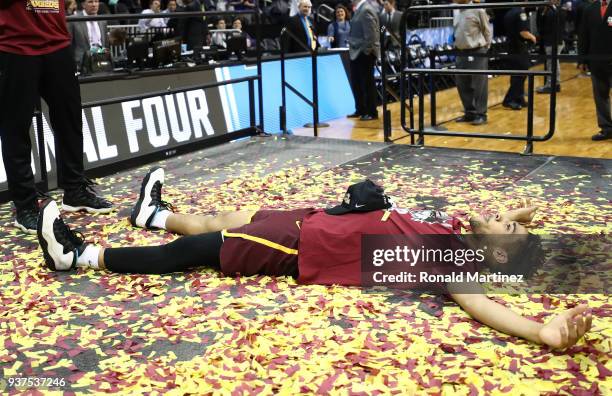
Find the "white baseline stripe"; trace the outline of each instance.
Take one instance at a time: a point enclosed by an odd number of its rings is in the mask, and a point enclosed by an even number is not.
[[[236,129],[240,129],[240,120],[238,114],[238,110],[234,91],[233,84],[229,85],[225,85],[228,96],[231,112],[233,119],[233,123]],[[225,80],[230,80],[231,77],[228,66],[223,68],[223,73]]]
[[[218,86],[225,120],[228,133],[235,130],[234,129],[227,96],[226,85]],[[223,74],[221,68],[215,68],[215,73],[217,81],[220,82],[224,81]]]

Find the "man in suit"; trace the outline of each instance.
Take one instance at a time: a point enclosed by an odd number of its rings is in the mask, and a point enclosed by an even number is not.
[[[598,141],[612,138],[612,116],[610,95],[612,87],[612,9],[609,5],[609,0],[600,0],[586,6],[581,23],[581,29],[579,33],[579,55],[581,59],[581,67],[586,72],[587,65],[591,72],[591,77],[598,124],[601,129],[598,133],[592,136],[592,140]]]
[[[307,48],[316,49],[318,45],[316,34],[316,30],[314,22],[310,16],[312,7],[311,0],[299,0],[298,5],[299,13],[291,17],[286,25],[286,29],[300,39],[302,45],[293,38],[288,36],[286,39],[286,52],[289,53],[305,52],[304,44]]]
[[[72,23],[68,24],[69,31],[72,38],[72,46],[75,60],[79,70],[83,68],[83,60],[86,53],[92,50],[102,49],[108,47],[107,37],[106,33],[107,27],[107,21],[89,21],[85,22]],[[77,11],[76,15],[85,16],[90,15],[97,15],[99,10],[99,0],[85,0],[81,2],[82,11]]]
[[[380,15],[380,24],[386,27],[388,31],[392,32],[395,36],[399,37],[400,31],[400,23],[402,16],[402,12],[395,10],[395,0],[386,0],[383,4],[383,11]]]
[[[365,0],[353,0],[354,15],[351,21],[351,29],[349,39],[349,47],[351,82],[356,105],[356,110],[354,114],[349,115],[349,117],[360,117],[360,121],[370,121],[378,118],[376,103],[377,96],[374,78],[374,68],[376,60],[380,57],[380,38],[379,19],[376,10]]]

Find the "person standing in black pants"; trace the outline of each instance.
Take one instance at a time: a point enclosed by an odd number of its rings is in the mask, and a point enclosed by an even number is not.
[[[15,203],[16,213],[15,226],[28,233],[35,233],[39,211],[33,173],[31,167],[31,144],[29,132],[35,107],[39,97],[43,98],[48,106],[51,126],[54,132],[58,182],[64,190],[63,210],[109,213],[113,209],[110,202],[96,195],[92,187],[93,182],[84,177],[83,160],[83,143],[80,88],[76,75],[76,68],[70,47],[71,39],[66,26],[64,0],[47,1],[39,6],[20,0],[3,1],[0,7],[0,133],[3,158],[11,200]]]
[[[586,6],[581,23],[581,29],[579,33],[579,55],[581,59],[581,67],[585,72],[587,65],[591,72],[594,99],[596,107],[598,125],[601,129],[598,133],[592,136],[592,140],[598,141],[612,139],[612,115],[610,94],[612,89],[612,8],[607,0],[600,0]]]
[[[377,96],[374,75],[374,68],[376,60],[380,57],[380,31],[378,14],[367,0],[353,0],[354,15],[351,21],[351,29],[349,37],[349,48],[351,79],[351,83],[356,105],[356,110],[354,114],[349,115],[349,117],[359,117],[363,121],[373,120],[378,118],[376,103]]]
[[[516,70],[528,70],[530,66],[528,43],[528,41],[536,43],[536,38],[529,30],[528,15],[524,8],[516,7],[509,10],[504,17],[504,23],[506,32],[508,39],[508,50],[510,57],[507,61],[509,69]],[[511,76],[510,81],[510,86],[503,101],[503,106],[515,110],[520,110],[527,105],[524,98],[524,83],[527,76]]]

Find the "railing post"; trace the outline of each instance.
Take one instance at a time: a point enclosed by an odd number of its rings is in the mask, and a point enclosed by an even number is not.
[[[528,79],[528,101],[527,124],[527,139],[525,148],[522,154],[525,155],[531,155],[533,152],[533,130],[534,108],[534,76],[529,74]]]
[[[287,134],[286,119],[286,92],[285,59],[285,52],[286,48],[285,41],[285,28],[283,28],[280,35],[280,39],[281,49],[280,53],[281,75],[281,99],[280,115],[281,129],[283,134]]]
[[[550,80],[551,82],[550,105],[549,116],[549,134],[554,134],[556,126],[556,104],[557,92],[556,87],[559,82],[557,79],[558,46],[559,39],[558,34],[559,16],[559,12],[555,12],[554,24],[555,28],[553,34],[553,45],[552,58],[551,60],[552,64]]]
[[[249,80],[248,82],[249,100],[249,107],[250,127],[255,129],[256,125],[255,104],[255,103],[254,80]]]
[[[313,128],[314,136],[318,137],[319,116],[318,101],[318,84],[317,77],[318,79],[317,70],[317,51],[316,49],[313,51],[311,51],[312,63],[312,73],[313,95]]]
[[[384,142],[389,142],[391,135],[391,127],[390,112],[387,105],[387,92],[386,59],[386,55],[385,36],[386,28],[383,24],[380,28],[380,36],[381,58],[381,96],[382,100],[383,120],[383,138]]]
[[[259,76],[258,83],[259,119],[259,127],[262,133],[264,130],[264,118],[263,95],[263,80],[262,61],[261,32],[261,26],[260,11],[259,0],[255,0],[256,7],[255,9],[256,13],[255,17],[256,25],[256,40],[257,62],[257,72]],[[253,102],[255,97],[253,95]]]
[[[430,104],[431,126],[435,127],[437,123],[436,118],[436,88],[434,82],[434,75],[430,73],[429,76],[430,98]],[[429,55],[430,64],[430,68],[435,69],[435,53],[433,49]]]
[[[423,73],[419,73],[419,131],[419,139],[416,144],[419,145],[424,145],[424,134],[423,136],[424,128],[424,77]]]
[[[36,104],[34,115],[36,120],[37,140],[38,151],[39,157],[39,164],[41,177],[40,188],[43,192],[49,191],[48,176],[46,166],[46,151],[45,146],[42,107],[41,99],[39,97]]]

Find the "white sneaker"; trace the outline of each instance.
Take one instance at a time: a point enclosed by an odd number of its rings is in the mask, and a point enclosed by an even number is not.
[[[130,218],[132,225],[144,228],[150,228],[152,220],[157,212],[161,209],[167,209],[170,205],[161,200],[161,191],[164,181],[164,170],[160,167],[155,167],[147,173],[142,183],[140,195],[138,200],[132,210]]]
[[[49,200],[44,203],[40,209],[40,213],[37,224],[37,233],[39,242],[42,249],[46,264],[51,270],[58,271],[66,271],[76,267],[77,259],[84,250],[86,245],[80,237],[66,225],[61,217],[55,200]]]

